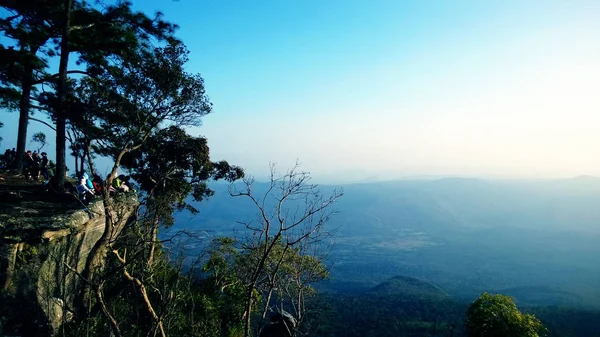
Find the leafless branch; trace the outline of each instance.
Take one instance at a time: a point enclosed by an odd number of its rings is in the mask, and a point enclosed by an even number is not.
[[[245,309],[245,336],[250,335],[250,313],[254,304],[253,293],[255,289],[265,294],[265,303],[261,315],[264,320],[270,304],[272,294],[275,290],[279,272],[283,262],[288,259],[287,252],[296,254],[311,244],[319,244],[320,240],[332,234],[324,230],[324,225],[335,212],[329,208],[344,194],[342,190],[335,190],[332,195],[326,198],[321,195],[317,185],[310,183],[310,176],[308,172],[300,171],[298,161],[293,168],[282,175],[278,175],[274,164],[270,165],[270,178],[265,193],[258,197],[253,192],[252,185],[255,181],[251,178],[245,179],[241,188],[230,184],[229,192],[232,197],[243,197],[248,198],[258,211],[259,217],[255,222],[238,222],[255,233],[255,237],[244,244],[243,248],[249,252],[249,257],[256,260],[248,264],[250,269],[246,274],[244,284],[246,288]],[[297,276],[297,300],[293,301],[299,319],[303,310],[303,294],[305,282],[314,282],[317,270],[307,270],[301,265],[297,266],[302,272],[304,276]],[[282,256],[273,257],[276,251],[277,245],[281,245]]]

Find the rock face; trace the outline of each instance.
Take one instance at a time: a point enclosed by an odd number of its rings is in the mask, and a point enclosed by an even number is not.
[[[53,335],[61,325],[71,320],[76,295],[81,289],[82,281],[77,273],[83,272],[89,252],[104,232],[105,219],[103,204],[101,200],[89,204],[87,208],[75,203],[70,205],[59,203],[30,201],[13,204],[0,203],[0,283],[3,299],[8,299],[21,310],[30,311],[29,326],[23,326],[24,331],[29,331],[44,335]],[[116,233],[120,231],[129,220],[135,207],[134,197],[122,206],[124,210],[119,216]],[[18,321],[20,317],[13,317]],[[0,335],[2,327],[0,321]]]

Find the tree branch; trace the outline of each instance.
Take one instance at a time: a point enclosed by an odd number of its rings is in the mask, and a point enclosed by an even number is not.
[[[54,79],[59,77],[59,72],[55,74],[51,75],[38,80],[34,82],[33,81],[33,85],[38,85],[47,82],[49,82]],[[67,75],[72,74],[80,74],[95,78],[97,78],[97,77],[90,73],[82,70],[71,70],[66,72]]]
[[[97,299],[100,304],[102,311],[109,320],[111,325],[111,328],[113,332],[117,337],[121,337],[122,335],[120,331],[119,326],[116,320],[108,310],[108,309],[105,303],[102,292],[102,283],[98,284],[100,285],[97,285],[95,290],[96,296]]]
[[[54,111],[49,108],[44,107],[36,105],[31,104],[30,107],[35,109],[44,111],[48,112],[52,112]]]
[[[92,23],[90,24],[78,26],[71,26],[69,29],[70,32],[74,31],[79,30],[90,28],[96,25],[96,23]]]
[[[106,317],[110,321],[111,329],[115,335],[115,336],[120,337],[122,336],[118,323],[114,317],[109,311],[106,305],[103,297],[102,290],[103,285],[102,282],[94,286],[96,298],[101,307],[101,310]],[[65,267],[76,275],[88,285],[92,285],[89,279],[86,278],[77,271],[77,270],[66,263],[62,263]]]
[[[56,131],[55,127],[54,127],[48,123],[44,121],[31,117],[30,117],[27,119],[41,123],[47,126],[53,130]]]
[[[122,271],[124,276],[130,281],[136,285],[142,297],[148,311],[155,321],[157,325],[162,337],[166,337],[163,325],[161,319],[156,312],[153,307],[148,296],[145,286],[141,280],[133,276],[127,271],[126,266],[126,262],[125,258],[120,256],[118,250],[112,250],[118,260],[122,264],[123,268]]]

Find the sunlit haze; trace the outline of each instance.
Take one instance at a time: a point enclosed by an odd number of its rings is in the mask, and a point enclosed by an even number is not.
[[[600,175],[600,93],[600,1],[340,1],[261,1],[133,0],[135,7],[146,12],[163,11],[166,19],[180,24],[179,35],[191,50],[189,71],[203,74],[215,111],[192,133],[207,136],[211,149],[211,157],[246,167],[249,172],[259,177],[266,173],[270,161],[285,169],[297,159],[317,178],[326,181],[385,179],[426,175],[449,175],[499,177],[565,177],[581,175]],[[1,116],[5,124],[2,147],[15,146],[18,112]],[[45,129],[33,123],[28,134]]]

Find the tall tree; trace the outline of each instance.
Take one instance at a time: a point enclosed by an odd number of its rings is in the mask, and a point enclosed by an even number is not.
[[[83,272],[77,274],[88,287],[92,308],[86,313],[101,312],[109,324],[112,334],[119,336],[123,334],[119,326],[120,317],[111,312],[114,308],[106,303],[117,299],[105,296],[105,288],[110,281],[118,283],[111,291],[118,291],[126,282],[133,290],[152,326],[145,334],[168,334],[163,321],[172,299],[166,290],[157,299],[152,271],[159,263],[144,264],[142,269],[136,254],[130,252],[148,252],[149,257],[155,255],[157,224],[170,224],[170,212],[179,209],[194,209],[185,202],[189,194],[198,200],[213,194],[205,182],[210,179],[226,179],[232,181],[244,175],[242,170],[227,163],[210,161],[205,138],[185,135],[185,127],[199,125],[202,117],[211,111],[211,104],[205,94],[203,79],[198,75],[187,73],[184,69],[188,53],[183,44],[173,38],[174,26],[162,20],[159,13],[154,19],[132,11],[128,2],[119,2],[114,6],[98,10],[79,0],[55,0],[56,6],[44,17],[44,22],[53,30],[44,55],[60,58],[59,73],[53,74],[42,71],[34,73],[32,91],[38,86],[44,87],[41,93],[23,95],[18,89],[14,91],[29,102],[36,101],[32,108],[48,112],[56,124],[58,168],[64,168],[64,161],[60,153],[64,148],[67,128],[73,135],[73,141],[81,141],[90,169],[94,174],[93,155],[98,154],[110,157],[115,161],[105,184],[111,185],[123,164],[142,185],[140,195],[115,196],[106,188],[102,196],[105,221],[102,235],[90,251]],[[150,240],[145,236],[133,238],[132,242],[141,241],[146,249],[124,249],[116,244],[121,241],[119,223],[122,215],[123,199],[130,200],[139,196],[146,204],[151,220]],[[177,143],[179,151],[170,156],[161,157],[162,152]],[[68,59],[77,58],[79,65],[76,69],[68,69]],[[113,269],[106,271],[101,268],[106,260]],[[59,171],[57,175],[58,186],[65,175]],[[154,47],[154,41],[162,41],[161,47]],[[7,52],[0,55],[9,56],[9,48],[4,48]],[[11,104],[7,98],[2,103]],[[105,259],[108,253],[113,259]],[[131,167],[126,163],[137,163]]]
[[[226,161],[214,162],[210,160],[209,150],[206,138],[188,135],[182,128],[174,125],[154,132],[148,139],[144,147],[132,152],[123,158],[123,166],[130,172],[132,177],[140,184],[140,188],[143,192],[143,202],[146,211],[143,218],[149,241],[148,263],[152,264],[156,243],[156,237],[160,225],[167,227],[171,226],[174,221],[172,214],[176,211],[187,210],[197,214],[198,210],[189,203],[187,198],[191,195],[193,200],[197,202],[213,195],[214,191],[209,188],[207,184],[209,180],[224,180],[231,182],[244,177],[242,168],[229,165]]]
[[[56,171],[55,175],[58,177],[55,181],[56,187],[62,187],[66,173],[66,137],[67,91],[67,75],[69,56],[69,39],[71,27],[71,15],[73,0],[64,0],[64,13],[62,23],[62,29],[60,46],[59,81],[57,91],[58,105],[55,110],[56,122]]]
[[[174,222],[172,215],[175,211],[186,209],[197,213],[195,208],[186,201],[190,194],[196,202],[215,194],[205,183],[210,179],[216,180],[225,179],[231,182],[243,176],[242,170],[223,161],[214,163],[210,161],[208,145],[205,138],[189,136],[182,128],[173,125],[154,132],[141,147],[123,156],[122,161],[123,167],[128,169],[135,181],[139,182],[141,202],[145,211],[137,217],[139,232],[138,240],[135,245],[127,245],[128,256],[143,256],[148,258],[140,269],[139,258],[136,269],[118,249],[112,249],[113,253],[121,264],[124,277],[135,285],[148,312],[154,321],[161,335],[165,336],[167,332],[162,320],[155,308],[163,306],[162,299],[150,299],[148,285],[152,284],[147,271],[155,269],[157,262],[159,265],[165,261],[155,259],[155,251],[161,246],[157,239],[157,233],[160,225],[168,227]]]
[[[86,71],[73,70],[73,73],[95,77],[107,72],[114,71],[122,62],[135,61],[140,47],[149,48],[153,38],[159,41],[167,41],[172,44],[179,43],[173,36],[177,26],[162,20],[162,13],[157,13],[156,17],[152,19],[141,13],[132,11],[130,2],[123,1],[114,6],[106,7],[103,13],[86,6],[83,2],[79,14],[74,19],[74,26],[69,22],[69,16],[65,14],[60,50],[61,65],[58,72],[59,82],[57,93],[58,107],[54,109],[56,124],[56,143],[57,177],[56,184],[61,186],[64,179],[66,159],[66,133],[67,121],[73,117],[73,112],[68,110],[66,76],[71,72],[67,69],[69,54],[76,51],[79,55],[78,63],[86,65]],[[68,9],[73,0],[64,0]]]
[[[2,71],[0,97],[2,104],[20,110],[18,145],[19,155],[24,154],[29,113],[32,108],[49,112],[56,125],[56,149],[58,186],[64,181],[65,165],[66,127],[70,116],[66,105],[68,93],[67,78],[69,74],[78,74],[82,76],[93,76],[112,67],[112,58],[125,58],[135,54],[140,45],[149,45],[153,39],[159,41],[172,40],[176,26],[164,21],[159,13],[152,19],[144,14],[132,11],[130,2],[120,0],[116,5],[105,6],[100,10],[81,0],[25,0],[23,1],[7,1],[0,3],[3,8],[14,14],[0,21],[0,30],[19,47],[19,51],[1,46],[0,57],[8,61]],[[49,75],[47,59],[59,56],[59,73]],[[43,104],[31,105],[31,99],[39,99],[33,95],[39,85],[47,85],[39,100]],[[67,69],[70,53],[76,53],[78,66],[74,69]],[[55,96],[51,105],[46,104],[49,100],[48,95]]]
[[[176,40],[166,46],[157,48],[141,46],[135,58],[123,59],[109,71],[102,73],[97,76],[82,79],[75,92],[75,103],[86,111],[85,122],[78,126],[89,139],[88,160],[92,174],[95,174],[90,151],[113,158],[113,165],[105,184],[109,187],[117,176],[124,159],[136,151],[144,152],[150,138],[166,126],[184,127],[200,124],[202,117],[211,111],[211,105],[205,94],[203,79],[198,75],[187,73],[184,69],[188,53],[184,46]],[[119,234],[118,219],[119,210],[122,206],[106,188],[103,194],[105,224],[103,234],[90,251],[82,275],[92,288],[98,301],[102,302],[102,279],[98,277],[98,268],[105,259],[107,252],[114,251],[113,245]],[[127,259],[116,251],[115,255],[119,261]],[[113,331],[117,331],[117,326],[113,324]],[[130,274],[136,283],[136,276]],[[146,301],[150,312],[150,302]],[[206,163],[202,159],[198,163]],[[140,293],[145,292],[139,287]]]
[[[19,119],[17,145],[17,170],[21,170],[23,164],[21,160],[25,151],[27,139],[27,130],[31,106],[30,97],[34,90],[35,76],[44,70],[47,66],[47,60],[39,53],[44,54],[43,48],[51,37],[55,35],[52,27],[48,25],[45,19],[56,13],[57,1],[53,0],[45,1],[9,1],[1,3],[2,7],[11,14],[0,20],[0,29],[5,37],[13,41],[18,49],[13,46],[5,47],[4,45],[0,47],[1,58],[5,61],[0,74],[0,97],[3,106],[12,110],[19,109]]]

